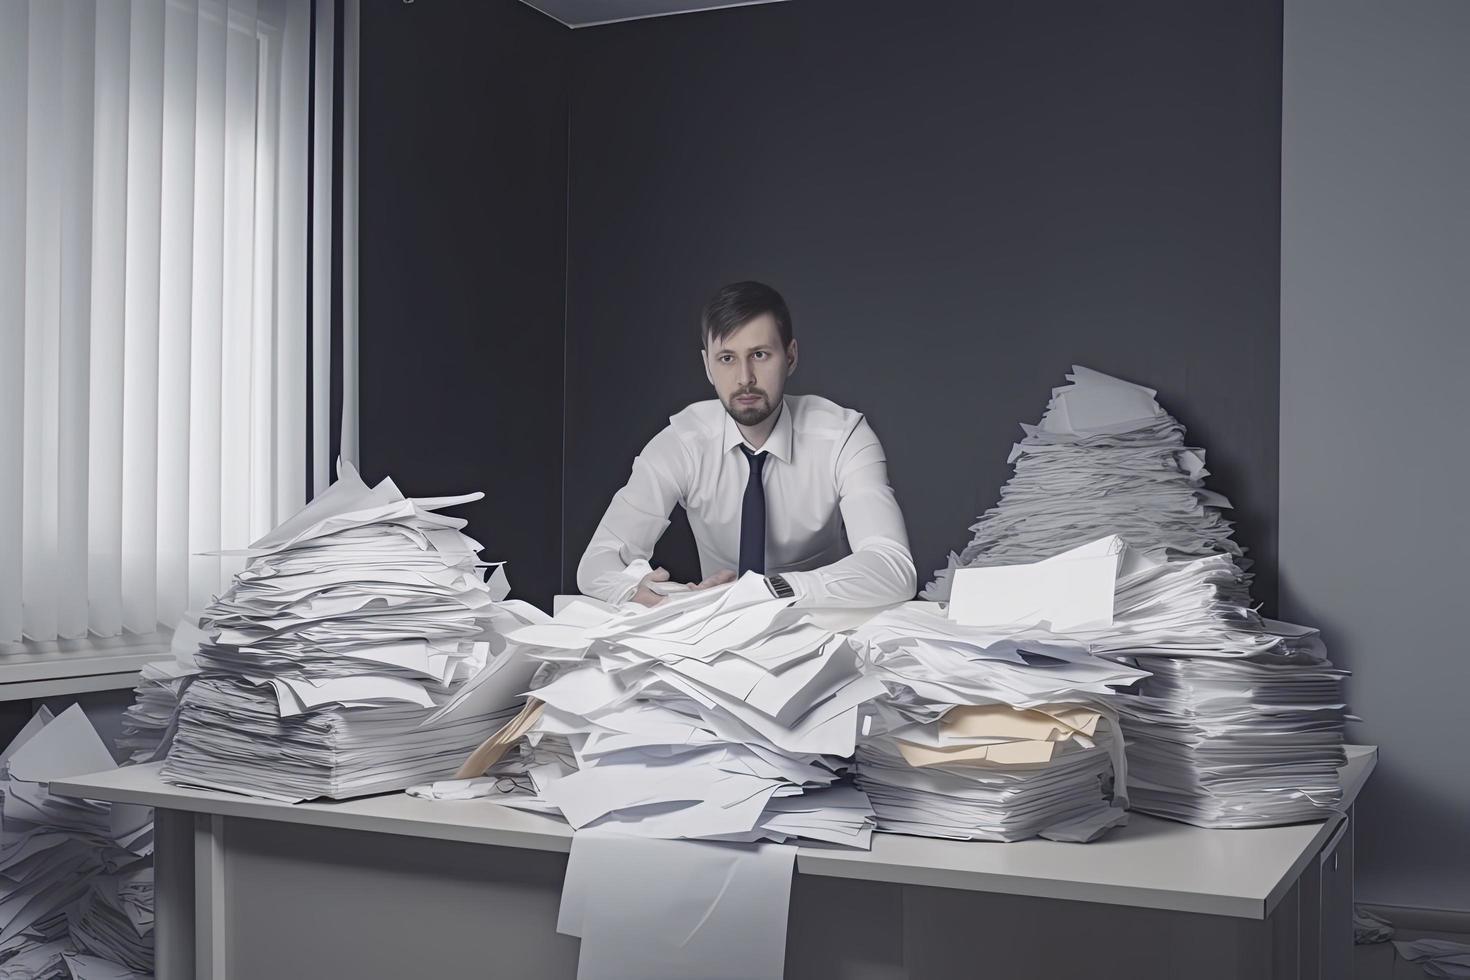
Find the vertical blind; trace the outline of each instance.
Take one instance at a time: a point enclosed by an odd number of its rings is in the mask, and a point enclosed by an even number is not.
[[[0,0],[0,642],[151,632],[218,592],[238,565],[202,552],[242,547],[304,502],[306,485],[308,173],[311,6],[290,0]]]

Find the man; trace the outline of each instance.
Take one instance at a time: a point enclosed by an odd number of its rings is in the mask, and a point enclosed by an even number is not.
[[[673,591],[724,584],[751,569],[765,575],[774,595],[796,597],[801,605],[872,607],[912,599],[917,585],[904,520],[888,482],[884,449],[862,415],[820,397],[783,394],[799,358],[789,312],[779,292],[759,282],[740,282],[722,288],[705,307],[701,325],[703,366],[719,399],[695,403],[677,414],[634,461],[629,483],[614,496],[578,567],[577,582],[582,593],[615,603],[631,600],[652,606]],[[647,562],[675,504],[684,506],[697,542],[704,580],[692,586],[669,583],[665,569],[652,569]]]

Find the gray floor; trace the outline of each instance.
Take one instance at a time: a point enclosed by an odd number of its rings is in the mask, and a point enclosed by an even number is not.
[[[1354,980],[1418,980],[1426,976],[1420,965],[1405,960],[1398,956],[1391,941],[1378,944],[1356,946],[1355,954]],[[1394,938],[1400,940],[1410,940],[1429,937],[1470,944],[1470,935],[1443,933],[1418,932],[1400,929]]]

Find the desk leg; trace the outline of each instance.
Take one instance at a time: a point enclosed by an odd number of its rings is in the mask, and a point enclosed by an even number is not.
[[[224,817],[218,815],[195,814],[193,827],[194,941],[197,980],[226,980],[225,883]]]
[[[155,812],[155,975],[158,980],[188,980],[194,976],[194,814],[158,808]]]

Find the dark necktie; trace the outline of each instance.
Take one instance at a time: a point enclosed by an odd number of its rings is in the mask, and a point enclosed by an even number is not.
[[[742,444],[741,449],[749,462],[749,476],[743,499],[741,515],[739,553],[739,574],[743,576],[749,570],[763,575],[765,571],[766,505],[762,477],[763,467],[768,455],[764,452],[754,453]]]

